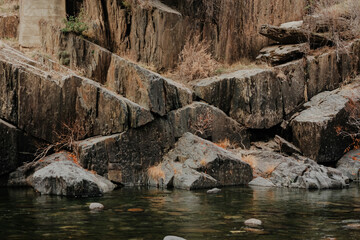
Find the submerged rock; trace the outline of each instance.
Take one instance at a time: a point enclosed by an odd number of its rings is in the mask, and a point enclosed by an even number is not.
[[[185,133],[176,144],[174,149],[169,152],[164,158],[164,161],[158,166],[149,169],[149,184],[153,186],[166,187],[172,187],[191,190],[201,188],[208,188],[220,186],[224,186],[243,185],[248,183],[252,178],[252,171],[250,166],[235,155],[217,146],[213,143],[205,140],[190,133]]]
[[[89,207],[90,210],[100,210],[104,209],[104,205],[100,203],[91,203]]]
[[[115,185],[108,180],[98,175],[85,170],[74,162],[74,156],[65,152],[54,154],[36,162],[27,164],[21,167],[16,171],[10,175],[8,184],[11,186],[32,186],[37,191],[43,194],[58,195],[65,196],[80,197],[99,196],[114,189]]]
[[[214,188],[207,191],[208,194],[216,194],[222,191],[220,190],[222,189]]]
[[[163,240],[187,240],[185,239],[180,237],[174,236],[166,236],[166,238],[165,236]]]
[[[254,227],[256,228],[261,226],[262,225],[262,221],[258,219],[253,218],[246,220],[244,223],[245,225],[250,227]]]
[[[269,151],[256,150],[243,152],[243,159],[253,167],[254,173],[259,179],[249,183],[250,184],[260,186],[271,186],[270,182],[277,187],[301,188],[310,189],[319,189],[340,188],[344,188],[348,186],[348,178],[342,174],[339,170],[332,168],[323,166],[310,159],[295,154],[291,157]],[[260,177],[265,178],[263,179],[259,178]]]
[[[360,149],[356,149],[358,150],[353,150],[344,155],[338,162],[336,166],[339,171],[340,171],[351,180],[354,181],[358,181],[360,180],[359,176],[360,168]]]
[[[253,179],[249,184],[249,186],[253,186],[270,187],[275,187],[275,185],[269,180],[262,177],[257,177]]]

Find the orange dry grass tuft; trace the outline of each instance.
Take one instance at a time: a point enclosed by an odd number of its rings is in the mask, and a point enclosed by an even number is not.
[[[227,149],[234,148],[229,139],[225,139],[221,141],[220,141],[214,144],[217,145],[219,147],[224,148],[222,149]]]
[[[165,174],[163,170],[162,170],[160,165],[156,166],[149,167],[147,171],[148,177],[156,181],[157,182],[159,182],[160,179],[165,179]]]
[[[256,164],[256,160],[255,156],[251,155],[244,155],[246,156],[242,156],[242,161],[243,161],[249,164],[253,170],[254,170],[257,165]]]

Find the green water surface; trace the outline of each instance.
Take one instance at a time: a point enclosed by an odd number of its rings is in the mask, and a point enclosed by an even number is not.
[[[163,190],[140,188],[125,188],[117,190],[100,198],[70,198],[51,196],[42,196],[30,189],[0,189],[0,239],[157,239],[161,240],[167,235],[176,235],[190,240],[195,239],[297,239],[360,239],[360,230],[347,229],[347,225],[353,223],[360,223],[360,198],[359,185],[352,185],[349,189],[337,190],[307,191],[308,190],[252,188],[246,187],[224,188],[221,193],[213,195],[206,194],[206,190],[198,191]],[[245,232],[243,221],[249,218],[257,218],[263,221],[263,231],[257,232]],[[91,212],[88,207],[91,202],[99,202],[105,205],[105,210],[98,212]]]

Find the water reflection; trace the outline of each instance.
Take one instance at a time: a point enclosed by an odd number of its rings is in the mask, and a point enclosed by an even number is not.
[[[333,237],[339,239],[360,239],[360,231],[348,228],[348,224],[356,224],[360,222],[360,194],[358,185],[353,185],[350,189],[336,190],[310,191],[295,189],[261,188],[225,188],[218,194],[206,194],[206,191],[172,191],[153,189],[120,189],[101,198],[82,199],[47,196],[42,196],[36,193],[31,189],[0,189],[0,230],[4,239],[66,239],[70,238],[83,239],[161,239],[166,235],[177,235],[190,239],[323,239],[327,237]],[[261,219],[264,224],[265,233],[244,231],[243,221],[252,217]],[[104,211],[98,212],[92,212],[87,208],[91,202],[101,202],[105,207]]]

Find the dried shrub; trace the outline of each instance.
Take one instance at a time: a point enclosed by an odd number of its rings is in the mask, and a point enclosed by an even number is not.
[[[345,137],[349,137],[352,139],[352,143],[346,148],[344,152],[347,152],[353,149],[360,149],[360,106],[359,102],[352,99],[349,99],[349,101],[346,106],[345,110],[348,112],[349,116],[347,123],[348,127],[337,126],[335,129],[338,135]]]
[[[327,35],[334,44],[337,50],[338,55],[337,56],[339,60],[339,52],[347,52],[346,45],[346,40],[352,39],[359,36],[360,32],[360,0],[318,0],[316,1],[311,1],[310,7],[311,11],[310,12],[316,16],[321,16],[324,22],[327,22]],[[310,31],[316,31],[317,26],[313,25],[310,23],[308,27]]]
[[[161,179],[165,179],[165,174],[163,170],[162,170],[160,165],[156,165],[158,166],[153,166],[149,168],[148,167],[147,173],[149,178],[157,182],[158,183],[159,183]]]
[[[195,122],[192,122],[190,118],[189,121],[189,125],[191,129],[195,134],[196,135],[203,137],[208,133],[212,131],[213,127],[214,118],[212,112],[207,108],[208,109],[203,109],[197,116]]]
[[[66,150],[72,152],[77,156],[78,154],[76,150],[76,142],[85,138],[86,134],[87,134],[84,127],[78,122],[73,123],[70,127],[70,125],[63,123],[62,125],[62,129],[59,131],[54,131],[55,137],[56,135],[56,141],[53,143],[49,143],[41,145],[43,146],[38,146],[38,148],[35,154],[35,158],[34,161],[41,159],[47,156],[49,154],[47,153],[59,152],[63,150]]]
[[[176,72],[179,76],[179,78],[186,82],[197,79],[209,77],[213,74],[217,67],[218,63],[214,60],[209,52],[210,45],[204,40],[200,40],[200,36],[196,36],[191,39],[189,38],[186,42],[184,47],[179,56],[179,64]]]

